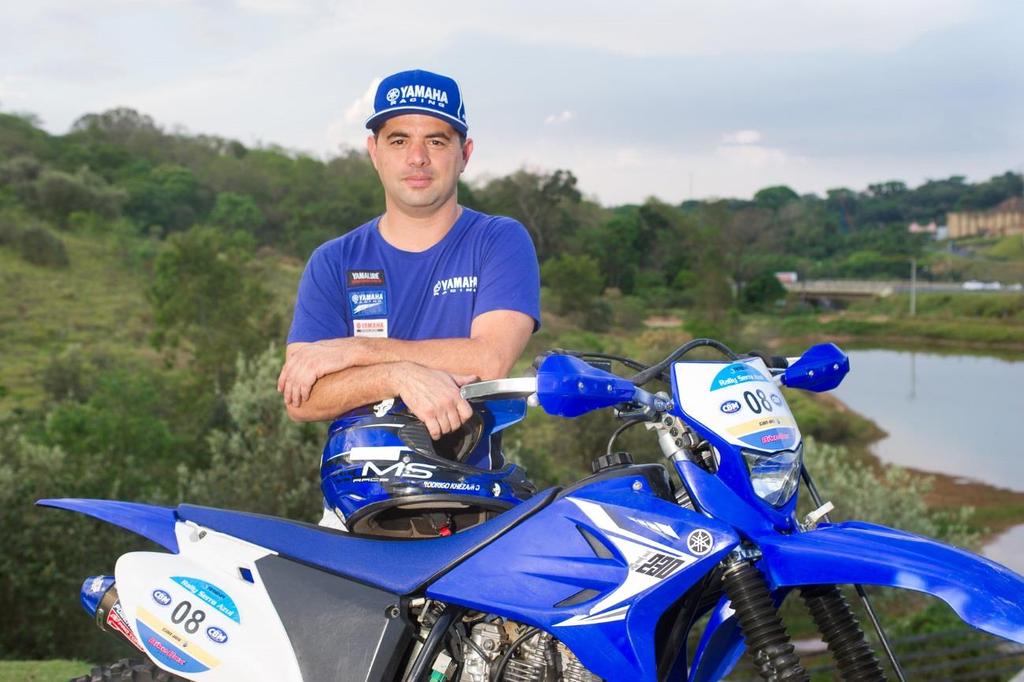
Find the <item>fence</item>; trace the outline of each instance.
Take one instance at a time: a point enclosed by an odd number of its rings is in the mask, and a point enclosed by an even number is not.
[[[951,681],[1006,682],[1024,673],[1024,646],[965,627],[931,633],[895,638],[891,642],[907,681]],[[820,642],[799,644],[802,662],[815,682],[840,679],[834,670],[830,654]],[[749,658],[746,654],[728,680],[735,682],[753,682],[760,679]],[[896,679],[881,648],[875,643],[875,649],[891,680]]]

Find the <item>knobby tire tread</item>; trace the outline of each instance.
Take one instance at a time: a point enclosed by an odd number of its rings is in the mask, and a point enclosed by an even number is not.
[[[161,669],[151,661],[144,659],[122,659],[113,663],[92,668],[89,674],[71,679],[70,682],[188,682],[184,679]]]

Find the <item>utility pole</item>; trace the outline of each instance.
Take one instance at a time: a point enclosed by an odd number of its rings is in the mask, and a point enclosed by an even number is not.
[[[910,313],[911,317],[916,315],[916,257],[911,259],[911,280]]]

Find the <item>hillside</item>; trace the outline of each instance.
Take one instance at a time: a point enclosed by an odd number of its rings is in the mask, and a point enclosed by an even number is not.
[[[0,334],[3,339],[4,357],[0,383],[5,390],[0,409],[9,409],[15,405],[37,407],[42,396],[42,371],[54,359],[76,346],[98,356],[106,356],[112,359],[133,355],[155,361],[156,355],[146,340],[152,328],[151,312],[144,296],[145,274],[125,265],[117,256],[106,239],[66,233],[63,237],[70,261],[69,267],[57,269],[30,264],[9,248],[0,248]]]

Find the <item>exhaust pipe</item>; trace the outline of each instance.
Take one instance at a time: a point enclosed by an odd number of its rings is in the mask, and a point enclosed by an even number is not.
[[[83,608],[95,621],[102,631],[116,633],[129,643],[144,653],[144,649],[136,637],[124,615],[115,584],[115,578],[111,576],[93,576],[85,580],[82,586],[80,598]]]

